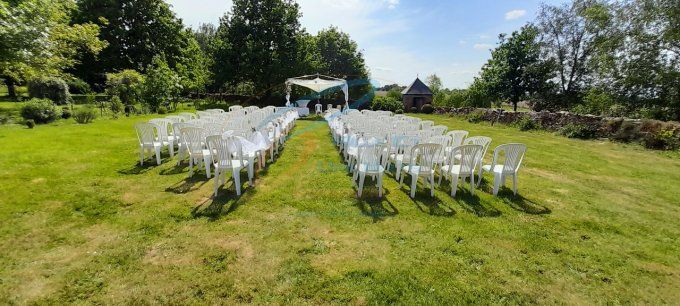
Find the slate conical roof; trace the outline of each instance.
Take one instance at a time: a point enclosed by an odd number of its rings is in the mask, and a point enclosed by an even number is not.
[[[405,89],[402,92],[403,95],[433,95],[432,91],[430,90],[428,86],[423,83],[419,78],[416,78],[414,82],[409,86]]]

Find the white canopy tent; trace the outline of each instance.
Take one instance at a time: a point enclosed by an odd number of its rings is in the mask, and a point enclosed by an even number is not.
[[[287,101],[286,106],[290,106],[291,85],[296,85],[308,88],[315,92],[319,93],[331,88],[337,87],[341,87],[345,98],[345,109],[348,109],[348,101],[349,95],[348,88],[348,84],[346,80],[317,74],[315,75],[309,75],[291,78],[287,79],[286,82],[287,91],[286,98]]]

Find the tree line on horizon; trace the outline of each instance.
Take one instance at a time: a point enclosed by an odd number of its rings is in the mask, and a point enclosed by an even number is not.
[[[442,87],[438,76],[432,74],[426,81],[435,93],[434,105],[450,107],[488,107],[505,102],[512,104],[516,108],[520,101],[526,101],[535,110],[567,110],[579,113],[618,117],[622,116],[666,120],[680,120],[680,6],[676,0],[629,0],[623,1],[576,0],[560,5],[542,5],[536,19],[510,34],[500,34],[498,44],[491,52],[491,56],[469,87],[465,89],[447,89]]]

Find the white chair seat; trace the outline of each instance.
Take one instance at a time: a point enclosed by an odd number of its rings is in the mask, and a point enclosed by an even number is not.
[[[385,171],[384,167],[381,165],[377,166],[377,168],[373,167],[372,167],[369,169],[367,169],[367,165],[363,164],[361,164],[358,166],[358,170],[359,172],[372,173],[381,173]]]
[[[441,167],[442,172],[445,173],[464,174],[471,175],[473,169],[461,169],[461,165],[445,165]]]
[[[492,172],[491,165],[484,165],[483,168],[484,171],[489,172],[497,173],[499,174],[503,173],[503,165],[495,165],[495,166]]]
[[[226,161],[218,161],[220,162],[215,165],[221,169],[240,169],[245,167],[248,166],[248,161],[243,161],[243,163],[239,160],[232,160],[230,165],[227,164]]]
[[[417,175],[432,174],[434,173],[434,169],[429,169],[425,167],[417,166],[403,166],[403,171],[412,175]],[[409,169],[410,167],[410,171],[409,173]]]

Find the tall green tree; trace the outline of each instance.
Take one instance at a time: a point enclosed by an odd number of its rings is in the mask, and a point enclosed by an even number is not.
[[[167,3],[162,0],[78,0],[78,12],[73,19],[75,23],[96,23],[101,28],[99,38],[108,42],[108,46],[102,50],[98,56],[88,52],[83,52],[83,63],[75,68],[74,74],[91,83],[102,80],[105,72],[119,71],[125,69],[134,69],[142,72],[151,64],[154,57],[162,54],[167,61],[170,67],[174,68],[184,57],[183,51],[189,44],[190,35],[187,35],[180,19],[176,17]]]
[[[362,51],[358,47],[357,43],[351,39],[349,35],[341,31],[335,27],[322,30],[314,37],[315,47],[312,51],[318,54],[317,58],[318,60],[318,72],[324,74],[337,77],[358,78],[365,78],[368,74],[365,66],[365,62]]]
[[[440,77],[435,74],[432,74],[426,78],[426,82],[428,86],[435,95],[443,88],[442,82]]]
[[[71,0],[17,0],[9,2],[2,0],[0,4],[0,75],[8,86],[10,96],[16,96],[15,89],[15,83],[38,76],[63,76],[66,70],[78,63],[77,48],[96,54],[106,46],[105,42],[98,39],[99,27],[91,23],[71,23],[71,15],[76,7]]]
[[[230,13],[226,14],[221,20],[218,28],[214,67],[217,81],[223,83],[234,86],[242,82],[253,82],[257,92],[266,92],[267,95],[271,94],[272,86],[281,83],[288,77],[296,73],[299,45],[298,36],[302,31],[299,21],[300,16],[299,5],[291,0],[235,0]]]
[[[518,102],[546,90],[548,81],[552,78],[551,72],[552,66],[549,62],[542,60],[540,45],[537,40],[539,32],[533,25],[527,25],[508,36],[504,34],[499,35],[500,43],[492,52],[491,57],[482,69],[481,78],[488,87],[488,91],[496,98],[508,101],[512,103],[514,111],[516,111]]]

